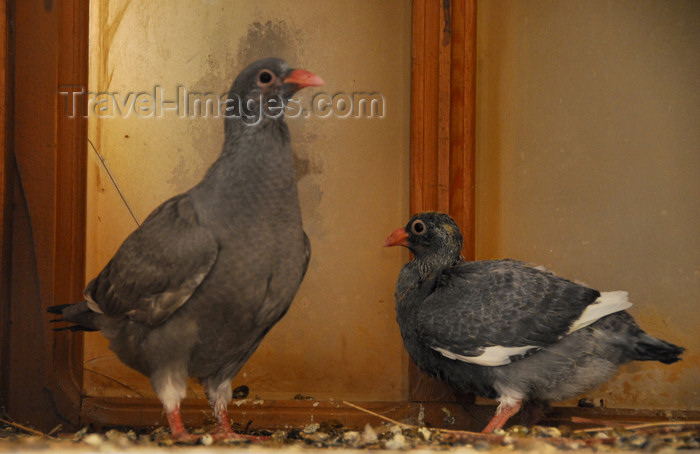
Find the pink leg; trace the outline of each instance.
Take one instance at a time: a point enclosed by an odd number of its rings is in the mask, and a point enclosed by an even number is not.
[[[269,439],[269,437],[256,436],[239,434],[233,431],[229,419],[226,407],[223,407],[216,416],[218,421],[219,426],[217,430],[213,435],[215,440],[240,440],[261,441]]]
[[[509,418],[518,412],[521,406],[521,402],[519,401],[512,405],[508,405],[500,404],[496,411],[496,413],[486,427],[481,433],[492,433],[496,429],[502,428]]]
[[[171,431],[171,435],[173,439],[180,441],[190,442],[195,441],[199,438],[195,435],[188,433],[185,428],[182,421],[181,416],[179,405],[169,412],[166,410],[167,417]]]

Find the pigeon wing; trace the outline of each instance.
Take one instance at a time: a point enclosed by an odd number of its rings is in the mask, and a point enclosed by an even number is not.
[[[623,292],[612,292],[602,295],[597,291],[515,261],[495,261],[466,262],[445,270],[439,278],[435,289],[421,306],[417,315],[420,324],[419,331],[424,342],[447,358],[488,366],[497,366],[507,364],[554,343],[570,332],[613,312],[625,309],[631,305]]]
[[[168,200],[154,210],[139,228],[127,237],[114,256],[96,278],[89,283],[85,290],[85,296],[92,309],[110,316],[122,316],[151,325],[159,325],[188,300],[210,271],[218,255],[218,244],[210,232],[199,223],[192,201],[187,194],[181,194]]]

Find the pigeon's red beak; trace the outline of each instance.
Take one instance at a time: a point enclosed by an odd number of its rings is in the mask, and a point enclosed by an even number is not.
[[[393,232],[384,240],[383,245],[384,247],[397,246],[401,246],[408,247],[408,234],[404,228],[399,228]]]
[[[294,85],[294,91],[301,89],[305,87],[316,86],[320,86],[324,84],[323,79],[317,75],[305,70],[301,69],[294,69],[283,81],[284,83]]]

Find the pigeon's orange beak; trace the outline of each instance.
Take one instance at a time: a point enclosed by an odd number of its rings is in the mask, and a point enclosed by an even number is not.
[[[383,245],[384,247],[397,246],[401,246],[408,247],[408,234],[404,228],[399,228],[393,232],[384,240]]]
[[[320,86],[324,84],[323,79],[317,75],[308,71],[301,69],[294,69],[283,81],[284,83],[294,85],[294,91],[307,87],[314,86]]]

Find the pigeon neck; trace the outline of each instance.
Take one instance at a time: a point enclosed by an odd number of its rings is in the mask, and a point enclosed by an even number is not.
[[[257,142],[261,139],[268,139],[272,142],[280,142],[289,143],[290,137],[288,128],[283,117],[277,118],[264,117],[253,120],[246,120],[240,117],[234,117],[226,119],[225,126],[225,140],[222,157],[231,153],[235,153],[248,143],[253,143]]]
[[[423,256],[417,255],[414,261],[418,269],[421,280],[427,277],[437,270],[441,270],[452,266],[456,264],[460,261],[459,257],[455,258],[451,258],[445,255],[433,254],[428,254]]]
[[[252,126],[237,124],[227,125],[226,136],[221,155],[209,170],[201,184],[224,196],[237,197],[246,192],[265,193],[269,191],[283,191],[296,194],[296,185],[293,166],[293,156],[290,145],[288,128],[283,120],[267,120]]]

